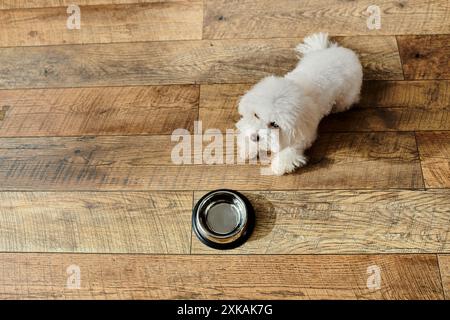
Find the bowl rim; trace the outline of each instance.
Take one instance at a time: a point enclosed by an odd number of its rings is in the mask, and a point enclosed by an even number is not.
[[[209,192],[202,196],[197,202],[194,207],[192,211],[192,225],[194,232],[199,240],[204,244],[212,248],[222,250],[226,250],[236,248],[243,244],[250,236],[253,231],[255,224],[255,212],[253,207],[247,197],[237,191],[229,189],[218,189]],[[213,194],[224,192],[231,193],[235,197],[239,199],[244,205],[246,210],[247,218],[247,222],[244,229],[239,237],[232,241],[227,243],[223,243],[215,242],[203,236],[199,229],[197,223],[197,219],[200,207],[204,200],[209,197]]]

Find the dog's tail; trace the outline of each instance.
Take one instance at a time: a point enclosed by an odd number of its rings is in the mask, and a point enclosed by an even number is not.
[[[304,38],[303,43],[301,43],[296,47],[296,51],[301,54],[304,55],[308,54],[308,53],[316,51],[325,49],[331,47],[335,47],[338,45],[337,44],[330,41],[327,33],[325,33],[319,32],[321,33],[316,33]]]

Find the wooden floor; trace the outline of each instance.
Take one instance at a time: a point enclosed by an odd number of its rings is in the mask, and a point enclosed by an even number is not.
[[[366,9],[375,1],[305,0],[148,0],[4,0],[0,5],[0,298],[108,299],[139,298],[210,299],[254,298],[271,299],[450,299],[450,2],[446,0],[375,0],[381,9],[381,30],[368,30]],[[319,139],[308,153],[310,164],[296,173],[281,177],[261,176],[259,165],[174,165],[171,160],[171,132],[179,127],[192,131],[194,120],[203,120],[203,128],[231,129],[238,118],[235,106],[239,97],[262,76],[290,71],[298,60],[293,49],[306,34],[327,30],[338,42],[357,51],[363,64],[365,80],[361,103],[351,111],[328,117],[321,125]],[[204,192],[217,188],[235,188],[248,196],[258,211],[256,231],[245,246],[229,251],[212,251],[193,237],[190,221],[193,204]],[[81,30],[66,29],[67,5],[77,3],[81,9]],[[380,268],[380,287],[368,286],[373,265]],[[79,273],[80,288],[71,285]]]

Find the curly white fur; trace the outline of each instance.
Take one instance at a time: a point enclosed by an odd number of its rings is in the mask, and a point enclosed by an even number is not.
[[[345,111],[358,101],[362,83],[362,67],[356,54],[351,50],[330,42],[326,33],[317,33],[305,38],[303,42],[297,46],[296,50],[302,57],[295,69],[283,77],[271,76],[264,78],[241,98],[238,109],[242,117],[236,125],[240,133],[238,144],[241,157],[247,158],[256,156],[258,150],[266,150],[274,153],[271,163],[271,168],[274,174],[282,175],[293,171],[307,163],[304,151],[312,145],[316,138],[318,125],[322,118],[332,112]],[[242,148],[242,141],[249,141],[250,145],[246,148]],[[272,134],[272,130],[279,130],[276,140]]]

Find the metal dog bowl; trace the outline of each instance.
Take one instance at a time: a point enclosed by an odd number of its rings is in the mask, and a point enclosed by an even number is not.
[[[208,246],[217,249],[230,249],[238,247],[246,241],[253,230],[255,222],[255,216],[253,207],[247,198],[241,194],[232,190],[222,189],[210,192],[202,197],[197,203],[194,208],[192,218],[193,229],[199,240]]]

